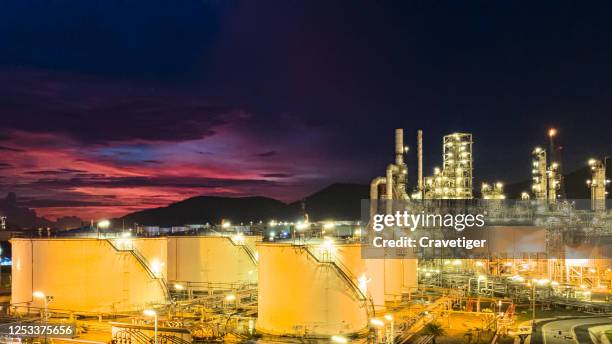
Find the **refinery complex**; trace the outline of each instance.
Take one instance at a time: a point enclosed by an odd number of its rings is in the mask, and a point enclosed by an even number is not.
[[[423,169],[423,131],[416,131],[416,184],[410,185],[404,129],[395,129],[394,155],[386,169],[371,179],[370,196],[361,218],[348,221],[309,218],[307,206],[301,219],[266,219],[262,222],[238,225],[227,219],[217,224],[173,228],[165,233],[152,226],[126,229],[109,221],[99,221],[96,231],[67,232],[55,237],[41,231],[32,235],[15,234],[10,240],[12,251],[12,288],[6,316],[17,321],[39,321],[76,324],[75,337],[69,340],[123,344],[262,341],[267,342],[294,342],[429,343],[437,335],[426,328],[428,324],[440,324],[449,336],[456,334],[458,344],[478,338],[479,342],[510,342],[532,338],[534,343],[546,336],[537,321],[553,311],[584,316],[602,329],[612,325],[612,255],[608,252],[612,230],[612,214],[606,208],[606,158],[586,158],[593,177],[583,185],[591,190],[590,200],[572,200],[565,197],[561,158],[554,142],[556,130],[548,132],[548,147],[533,147],[531,166],[520,167],[532,172],[532,184],[515,200],[505,196],[503,182],[492,180],[475,186],[473,134],[464,132],[448,134],[441,139],[442,164],[425,177]],[[427,247],[378,249],[370,241],[374,215],[408,210],[416,213],[457,211],[457,207],[486,215],[487,229],[496,234],[486,238],[491,244],[474,254],[458,254],[433,245]],[[572,336],[561,329],[558,336]],[[469,236],[466,228],[461,235]]]

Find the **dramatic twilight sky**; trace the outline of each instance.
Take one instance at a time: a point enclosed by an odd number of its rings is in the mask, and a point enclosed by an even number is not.
[[[216,0],[181,1],[49,0],[39,1],[9,0],[0,2],[0,196],[14,190],[22,204],[49,218],[74,214],[85,219],[116,216],[147,207],[160,206],[195,195],[265,195],[292,202],[333,182],[365,182],[382,173],[392,158],[393,127],[405,127],[407,144],[413,147],[417,128],[425,131],[425,172],[441,161],[441,135],[456,131],[473,132],[476,180],[520,181],[530,176],[529,155],[533,146],[546,144],[545,130],[551,126],[558,128],[566,171],[581,167],[589,157],[612,153],[612,31],[610,2],[605,8],[581,2],[488,1],[465,4],[461,1],[256,1]],[[408,156],[413,179],[415,154]]]

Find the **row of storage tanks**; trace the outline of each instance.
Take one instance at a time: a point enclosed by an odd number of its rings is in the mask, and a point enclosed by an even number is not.
[[[320,256],[319,247],[286,243],[262,243],[256,237],[242,236],[238,240],[228,237],[203,236],[181,237],[105,239],[83,238],[49,239],[12,239],[13,264],[12,289],[12,305],[22,312],[43,306],[42,301],[32,297],[36,290],[55,297],[49,307],[53,309],[86,313],[109,313],[135,311],[166,302],[166,285],[171,281],[202,283],[258,283],[258,310],[257,329],[262,332],[277,335],[327,335],[357,333],[367,327],[369,317],[382,311],[386,300],[396,299],[417,286],[417,263],[415,259],[362,259],[362,245],[334,243],[331,259]]]

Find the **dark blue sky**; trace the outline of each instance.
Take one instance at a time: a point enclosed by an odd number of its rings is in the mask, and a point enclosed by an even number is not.
[[[336,1],[7,1],[0,2],[0,147],[0,191],[14,190],[49,216],[75,211],[89,216],[110,206],[127,211],[200,194],[263,194],[291,201],[334,181],[364,182],[381,173],[392,157],[392,128],[405,127],[408,144],[413,146],[417,128],[424,128],[426,174],[441,161],[441,136],[454,131],[473,132],[476,180],[518,181],[529,177],[529,154],[534,145],[545,145],[547,127],[557,127],[567,170],[580,168],[589,157],[612,153],[612,31],[610,3],[487,1],[480,2]],[[128,186],[142,191],[139,198],[127,199],[121,190]]]

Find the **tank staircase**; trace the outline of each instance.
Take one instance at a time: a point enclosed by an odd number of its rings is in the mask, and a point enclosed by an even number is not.
[[[321,255],[320,257],[306,245],[297,245],[319,264],[325,264],[332,267],[337,274],[351,289],[360,301],[364,303],[368,317],[375,317],[374,303],[370,296],[366,295],[361,289],[357,283],[357,280],[347,267],[342,262],[331,255]]]
[[[258,261],[256,256],[253,250],[249,247],[244,242],[240,242],[235,240],[231,237],[227,236],[229,237],[225,237],[235,246],[240,247],[246,253],[249,258],[253,263],[256,267],[258,265]]]
[[[162,289],[163,292],[166,299],[169,299],[170,295],[169,289],[165,280],[161,273],[156,274],[151,267],[151,265],[138,249],[134,247],[133,243],[129,242],[125,242],[121,239],[106,239],[106,240],[116,252],[129,252],[139,263],[144,269],[149,276],[151,278],[157,281]]]

